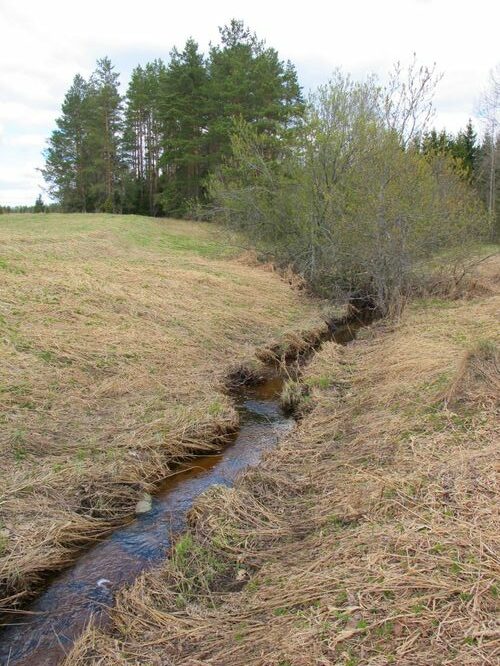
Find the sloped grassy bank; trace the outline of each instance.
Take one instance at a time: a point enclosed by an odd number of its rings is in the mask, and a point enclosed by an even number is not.
[[[482,265],[485,289],[457,300],[419,299],[409,305],[400,323],[392,326],[380,322],[347,349],[326,342],[305,372],[314,408],[258,469],[248,472],[233,489],[216,487],[204,496],[192,513],[192,528],[178,542],[170,560],[119,595],[110,632],[88,631],[67,659],[68,666],[126,664],[231,664],[289,666],[370,664],[374,665],[495,664],[498,658],[498,523],[495,508],[498,498],[494,463],[498,461],[499,359],[498,348],[499,258]]]
[[[243,261],[213,225],[129,216],[96,215],[3,215],[0,219],[0,422],[0,610],[12,610],[39,588],[47,573],[68,565],[81,548],[128,518],[141,495],[169,473],[177,460],[200,451],[218,447],[237,425],[236,415],[224,385],[229,368],[252,355],[254,349],[288,331],[316,327],[322,322],[321,305],[301,295],[271,270]]]

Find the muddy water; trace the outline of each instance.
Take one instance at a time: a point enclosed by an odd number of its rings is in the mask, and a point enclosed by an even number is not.
[[[174,536],[186,528],[186,514],[198,496],[213,484],[231,485],[239,472],[258,463],[264,452],[275,446],[278,440],[293,424],[293,420],[284,415],[277,402],[283,382],[277,375],[257,387],[245,389],[245,395],[240,397],[237,406],[240,416],[240,428],[234,441],[219,454],[199,457],[177,469],[175,474],[167,479],[154,497],[151,510],[115,532],[83,554],[72,567],[55,578],[40,597],[28,608],[29,614],[21,616],[17,623],[4,628],[0,636],[0,665],[52,666],[61,660],[93,615],[105,622],[105,609],[112,604],[115,591],[125,584],[132,582],[139,573],[164,560]]]
[[[279,406],[278,398],[284,381],[277,372],[256,387],[245,387],[236,399],[240,420],[240,428],[233,442],[219,454],[199,457],[177,469],[175,474],[167,479],[153,498],[151,510],[137,518],[85,552],[72,567],[55,577],[45,590],[17,620],[0,631],[0,666],[54,666],[60,662],[91,619],[102,624],[107,622],[106,609],[113,605],[114,594],[122,586],[133,581],[139,574],[165,559],[171,546],[172,538],[186,528],[186,515],[198,496],[213,484],[231,485],[238,474],[246,468],[257,465],[264,452],[274,447],[281,436],[293,426],[293,419],[285,415]],[[358,329],[367,322],[362,320],[332,327],[331,337],[340,344],[346,344],[354,338]]]

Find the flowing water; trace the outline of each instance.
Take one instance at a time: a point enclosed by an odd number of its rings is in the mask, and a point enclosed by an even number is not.
[[[276,375],[255,387],[245,388],[237,403],[240,419],[240,427],[235,440],[219,454],[199,457],[181,466],[161,486],[153,498],[151,510],[139,516],[131,523],[114,531],[111,535],[85,552],[74,565],[53,579],[45,590],[18,621],[4,628],[0,636],[0,665],[52,666],[60,662],[76,638],[80,635],[91,616],[105,622],[107,608],[112,604],[115,591],[135,579],[137,575],[165,559],[172,542],[172,537],[186,528],[186,515],[197,497],[213,484],[231,485],[239,472],[258,463],[264,452],[276,445],[277,441],[293,424],[293,420],[285,415],[279,407],[278,397],[282,386],[282,379]]]
[[[257,386],[244,387],[236,399],[240,420],[240,428],[233,442],[218,454],[199,457],[181,466],[159,488],[153,499],[150,511],[138,516],[130,523],[120,528],[81,555],[75,564],[52,579],[42,594],[14,621],[0,631],[0,666],[54,666],[60,662],[92,618],[101,624],[107,621],[106,610],[113,605],[114,593],[124,585],[131,582],[142,572],[159,563],[167,557],[174,536],[187,527],[187,514],[198,496],[214,484],[230,485],[241,471],[258,464],[264,452],[275,446],[280,437],[293,426],[293,419],[284,414],[279,405],[279,396],[284,381],[277,371]],[[332,338],[341,345],[354,339],[357,329],[364,324],[360,320],[332,328]]]

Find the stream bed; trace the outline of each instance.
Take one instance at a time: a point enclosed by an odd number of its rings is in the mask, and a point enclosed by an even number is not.
[[[275,447],[280,438],[294,426],[294,419],[284,413],[280,406],[279,399],[283,384],[283,376],[275,369],[258,385],[242,387],[234,397],[239,414],[240,426],[234,440],[218,454],[197,457],[179,466],[173,475],[167,478],[153,497],[151,509],[115,531],[83,553],[72,566],[52,578],[44,591],[20,614],[18,619],[0,629],[0,666],[55,666],[62,661],[76,639],[80,636],[91,619],[102,625],[106,622],[116,591],[133,581],[141,573],[160,563],[167,557],[174,538],[187,527],[187,514],[200,494],[215,484],[232,485],[238,474],[248,468],[257,465],[265,452]],[[357,329],[369,322],[360,319],[332,327],[331,338],[340,344],[346,344],[355,338]]]
[[[173,475],[165,480],[153,497],[151,509],[115,531],[81,555],[73,565],[52,579],[43,593],[27,608],[18,621],[7,626],[0,632],[0,665],[5,666],[23,665],[40,666],[53,666],[61,661],[92,616],[96,621],[106,622],[106,608],[113,604],[114,593],[122,586],[133,581],[139,574],[164,560],[171,546],[172,538],[187,527],[186,516],[197,497],[213,484],[231,485],[238,474],[245,469],[257,465],[264,452],[275,446],[281,436],[293,426],[294,420],[284,414],[279,405],[279,397],[283,381],[277,373],[256,386],[245,387],[241,395],[236,397],[236,406],[239,412],[240,426],[234,441],[217,454],[198,457],[178,467]]]

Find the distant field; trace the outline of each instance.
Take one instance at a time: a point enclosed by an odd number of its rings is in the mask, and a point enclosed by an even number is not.
[[[202,447],[234,421],[234,413],[220,386],[228,368],[253,354],[254,349],[286,331],[310,326],[319,319],[319,307],[292,290],[276,273],[242,260],[222,239],[217,228],[212,225],[131,216],[53,215],[0,215],[0,600],[0,607],[11,607],[39,578],[40,573],[57,567],[70,558],[76,544],[101,532],[106,521],[129,513],[146,482],[163,476],[172,460],[186,453],[186,448]]]

